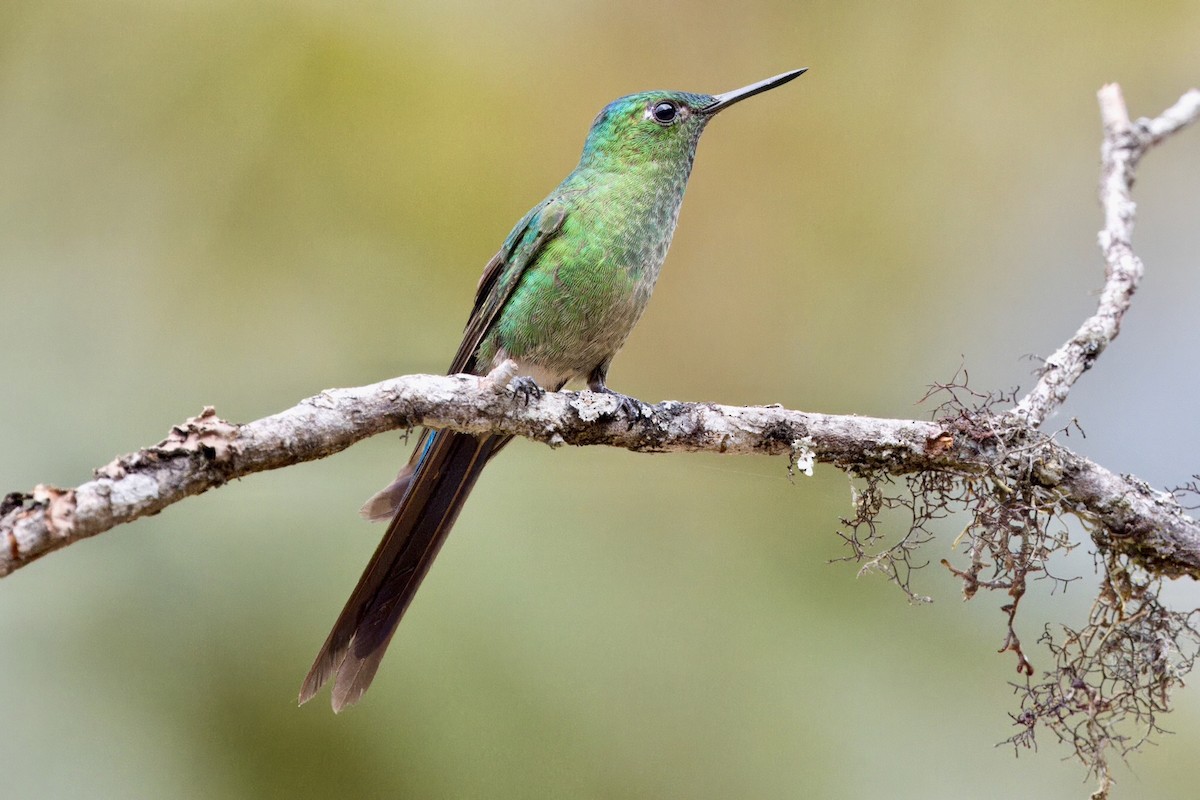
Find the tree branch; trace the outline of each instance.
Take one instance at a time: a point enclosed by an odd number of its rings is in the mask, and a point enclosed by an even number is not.
[[[1116,336],[1144,268],[1130,247],[1135,208],[1131,195],[1135,166],[1148,149],[1200,118],[1200,90],[1191,90],[1161,116],[1131,123],[1119,87],[1113,84],[1099,91],[1103,122],[1101,202],[1106,216],[1100,239],[1108,276],[1096,313],[1048,359],[1034,388],[1006,415],[984,419],[966,414],[939,423],[811,414],[774,407],[751,408],[663,402],[630,419],[610,396],[588,393],[553,393],[518,404],[512,394],[473,376],[408,376],[361,388],[326,391],[276,415],[240,426],[221,421],[211,409],[173,429],[165,441],[118,459],[96,471],[96,478],[71,490],[39,485],[31,493],[11,492],[0,504],[0,577],[60,547],[161,510],[182,499],[252,473],[332,455],[367,436],[421,425],[476,433],[503,432],[555,445],[605,444],[639,451],[786,454],[809,467],[814,459],[856,474],[868,470],[894,475],[933,471],[962,476],[1013,475],[1014,451],[1027,472],[1032,463],[1043,487],[1065,493],[1062,499],[1091,524],[1098,547],[1131,556],[1156,574],[1200,576],[1200,529],[1168,494],[1155,492],[1136,478],[1117,475],[1045,438],[1029,435],[1066,399],[1070,387]]]
[[[1095,314],[1086,320],[1071,339],[1045,360],[1040,377],[1033,389],[1017,404],[1012,413],[1034,427],[1040,426],[1048,416],[1064,403],[1072,386],[1119,333],[1121,323],[1144,272],[1144,265],[1132,251],[1132,232],[1136,210],[1131,194],[1135,169],[1142,156],[1152,147],[1200,118],[1200,90],[1192,89],[1159,117],[1131,123],[1119,85],[1109,83],[1098,92],[1104,131],[1101,153],[1101,179],[1099,195],[1106,223],[1098,236],[1106,267],[1106,282]]]
[[[219,419],[212,408],[174,428],[163,442],[117,459],[96,471],[95,479],[70,490],[39,485],[30,493],[10,493],[0,511],[0,577],[72,542],[157,512],[178,501],[246,475],[332,455],[371,435],[424,425],[473,433],[502,432],[556,445],[606,444],[643,452],[702,451],[731,453],[798,454],[807,446],[822,460],[847,465],[884,462],[901,471],[918,470],[946,456],[930,445],[942,432],[932,423],[809,414],[776,408],[748,408],[663,402],[630,419],[612,395],[562,392],[529,399],[475,376],[412,375],[360,388],[328,390],[280,413],[240,426]]]
[[[159,511],[185,498],[251,474],[330,456],[365,438],[391,430],[425,426],[473,433],[496,432],[517,435],[550,445],[609,445],[641,452],[697,452],[786,455],[803,468],[815,460],[854,473],[871,470],[899,476],[927,470],[966,477],[1018,475],[1034,466],[1042,487],[1059,492],[1076,513],[1104,532],[1101,546],[1133,555],[1158,574],[1200,576],[1200,525],[1186,515],[1170,495],[1155,492],[1136,478],[1117,475],[1045,437],[1030,441],[1024,425],[998,417],[986,426],[971,417],[933,422],[805,413],[777,407],[738,407],[665,401],[630,417],[614,396],[589,392],[560,392],[527,399],[472,375],[412,375],[360,388],[328,390],[280,413],[238,426],[219,419],[211,408],[173,429],[165,441],[118,459],[97,470],[95,479],[69,490],[39,485],[30,493],[10,493],[0,508],[0,577],[73,542]]]

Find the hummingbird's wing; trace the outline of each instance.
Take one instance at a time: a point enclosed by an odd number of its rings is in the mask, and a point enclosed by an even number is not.
[[[484,465],[511,437],[500,435],[480,436],[444,431],[426,431],[398,480],[367,503],[395,504],[395,512],[381,541],[316,658],[302,686],[299,700],[304,704],[335,674],[332,702],[335,711],[356,702],[368,688],[396,628],[442,544]],[[567,218],[565,202],[553,197],[533,209],[511,232],[502,249],[485,268],[463,339],[449,372],[478,372],[488,366],[475,363],[479,345],[490,330],[525,273]]]
[[[501,248],[485,267],[479,280],[473,309],[466,324],[462,342],[446,374],[466,373],[485,374],[492,366],[475,364],[476,352],[528,268],[536,259],[546,244],[558,234],[567,216],[567,206],[572,194],[560,194],[548,198],[529,211],[510,232]],[[393,482],[369,498],[360,509],[360,515],[371,521],[384,521],[394,516],[410,484],[415,470],[428,446],[429,429],[423,429],[409,462],[402,468]]]
[[[474,359],[477,349],[499,316],[527,270],[535,261],[547,243],[557,235],[567,216],[570,195],[556,194],[537,205],[513,228],[501,249],[486,266],[478,284],[474,307],[466,325],[464,337],[448,373],[473,372],[481,374],[492,366],[475,364]]]

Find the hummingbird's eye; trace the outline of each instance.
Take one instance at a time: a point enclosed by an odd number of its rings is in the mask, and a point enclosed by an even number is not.
[[[658,123],[666,125],[672,123],[676,118],[678,114],[678,108],[674,103],[667,101],[662,101],[655,105],[651,112],[653,117]]]

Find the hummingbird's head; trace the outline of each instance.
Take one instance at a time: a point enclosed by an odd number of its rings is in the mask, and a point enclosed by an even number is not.
[[[593,166],[620,169],[648,162],[664,162],[689,161],[709,117],[700,111],[713,103],[715,98],[709,95],[675,91],[650,91],[625,96],[610,103],[599,113],[593,122],[584,147],[583,161]]]
[[[620,98],[607,105],[594,120],[585,143],[580,166],[620,169],[648,162],[690,165],[701,133],[715,114],[742,100],[781,85],[803,74],[807,70],[801,69],[788,72],[737,90],[717,95],[711,95],[676,91],[654,91],[637,93]]]

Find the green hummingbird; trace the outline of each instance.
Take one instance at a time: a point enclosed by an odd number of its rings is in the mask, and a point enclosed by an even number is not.
[[[653,90],[621,97],[606,106],[592,122],[578,165],[563,182],[519,221],[483,272],[462,342],[447,372],[485,375],[510,359],[525,390],[558,390],[570,380],[584,379],[591,390],[617,395],[624,407],[636,412],[638,403],[606,387],[607,369],[646,307],[672,239],[699,138],[714,115],[740,101],[788,82],[807,71],[801,68],[719,95]],[[394,482],[368,500],[361,513],[370,520],[391,520],[388,528],[303,682],[298,701],[307,702],[333,676],[332,705],[335,712],[358,701],[369,687],[392,636],[486,463],[510,440],[511,436],[424,430],[412,457]]]

